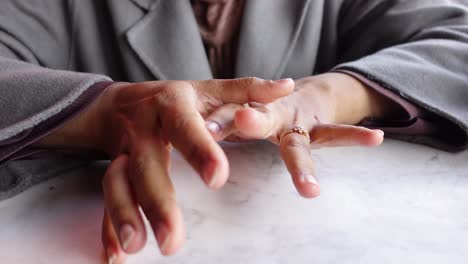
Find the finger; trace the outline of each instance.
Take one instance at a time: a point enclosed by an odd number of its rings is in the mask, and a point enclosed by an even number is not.
[[[242,104],[252,102],[268,103],[290,94],[294,89],[295,85],[293,79],[286,79],[275,81],[265,80],[253,77],[246,78],[243,78],[227,80],[215,80],[193,81],[192,84],[200,93],[208,95],[220,100],[224,103],[229,103]]]
[[[384,139],[384,132],[380,130],[373,130],[362,127],[357,126],[345,125],[329,125],[325,124],[316,126],[311,132],[311,142],[313,147],[330,147],[353,146],[367,146],[371,147],[380,145]]]
[[[105,209],[104,214],[102,226],[102,240],[104,251],[103,255],[105,263],[118,264],[124,263],[126,258],[126,253],[121,249],[119,241],[113,225],[110,218]]]
[[[169,104],[163,102],[159,102],[162,114],[162,120],[164,135],[171,143],[185,158],[199,174],[208,186],[215,189],[220,188],[227,180],[229,172],[229,167],[227,159],[224,152],[212,136],[206,127],[205,122],[201,114],[197,111],[195,99],[182,90],[172,92],[181,94],[173,95],[178,99]]]
[[[180,248],[183,243],[185,237],[184,227],[181,213],[176,203],[175,192],[171,181],[169,177],[169,170],[170,154],[169,149],[160,139],[154,138],[140,138],[137,145],[131,150],[129,162],[129,172],[131,175],[130,179],[135,191],[135,195],[143,211],[150,223],[159,246],[160,250],[163,255],[172,255]]]
[[[244,106],[236,104],[226,104],[218,108],[207,117],[205,122],[207,128],[215,139],[215,140],[219,141],[224,139],[236,131],[235,127],[234,122],[235,115],[238,110],[244,109]]]
[[[247,108],[236,112],[235,119],[235,126],[238,131],[238,133],[247,138],[260,139],[266,139],[273,136],[283,125],[283,120],[286,120],[282,117],[286,111],[281,114],[277,107],[271,109],[264,107],[260,107],[258,108]]]
[[[308,138],[298,133],[290,133],[281,138],[280,147],[281,155],[292,178],[294,184],[299,193],[304,197],[309,198],[320,196],[320,188],[315,175],[315,166],[310,154],[310,146]]]
[[[135,253],[142,249],[146,242],[146,230],[137,204],[133,196],[127,172],[128,162],[128,157],[125,155],[119,155],[110,165],[103,178],[103,183],[104,197],[107,214],[111,219],[115,231],[117,232],[121,248],[127,253]]]

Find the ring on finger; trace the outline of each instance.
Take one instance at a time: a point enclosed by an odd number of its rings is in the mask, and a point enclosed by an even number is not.
[[[293,133],[297,133],[306,137],[309,141],[310,143],[310,137],[309,132],[301,125],[297,125],[297,124],[289,128],[283,130],[280,134],[278,138],[279,142],[281,143],[282,138],[283,138],[287,135]]]

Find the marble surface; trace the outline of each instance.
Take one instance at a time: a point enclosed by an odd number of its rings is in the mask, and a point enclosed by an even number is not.
[[[302,199],[295,191],[274,145],[263,143],[224,146],[230,160],[232,169],[231,178],[223,190],[214,192],[207,189],[184,161],[176,154],[172,174],[187,227],[187,241],[183,249],[174,257],[161,257],[152,236],[143,252],[128,259],[128,263],[297,263],[337,264],[350,263],[467,263],[468,255],[468,152],[450,154],[424,147],[388,140],[383,146],[375,149],[353,148],[324,149],[313,152],[322,186],[322,196],[314,200]],[[0,204],[0,251],[1,263],[58,263],[65,264],[100,263],[100,229],[102,210],[99,176],[103,169],[102,163],[44,183]]]

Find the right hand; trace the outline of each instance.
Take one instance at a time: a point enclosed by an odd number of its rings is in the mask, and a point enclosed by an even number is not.
[[[280,154],[297,190],[303,197],[310,198],[317,197],[321,192],[319,183],[316,177],[315,164],[310,152],[312,148],[354,146],[379,146],[384,139],[382,131],[357,126],[362,120],[370,117],[383,119],[391,115],[394,111],[387,99],[351,76],[340,73],[326,73],[295,80],[295,91],[289,95],[268,104],[251,103],[249,107],[240,106],[235,104],[226,104],[219,108],[205,119],[215,139],[220,140],[224,139],[237,141],[266,139],[278,145]],[[311,136],[307,137],[297,133],[289,133],[280,140],[283,131],[297,124],[301,125]]]
[[[103,185],[106,210],[103,225],[103,242],[107,257],[114,263],[122,262],[127,253],[135,253],[142,249],[146,241],[146,232],[139,206],[149,221],[163,255],[171,255],[179,249],[184,239],[184,227],[181,212],[176,203],[175,192],[169,176],[170,158],[170,149],[173,145],[192,166],[210,188],[218,189],[227,181],[229,170],[228,161],[223,151],[206,128],[204,118],[217,108],[227,103],[242,104],[251,102],[268,103],[291,93],[294,89],[294,82],[289,79],[274,82],[255,78],[228,80],[184,81],[156,81],[132,84],[128,83],[117,83],[108,88],[89,109],[64,127],[41,141],[40,145],[53,146],[62,145],[85,144],[98,147],[106,152],[113,159],[103,178]],[[79,140],[77,133],[83,134],[83,140]],[[70,137],[75,140],[65,140]]]

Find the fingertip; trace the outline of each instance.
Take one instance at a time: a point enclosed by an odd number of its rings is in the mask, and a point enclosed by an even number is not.
[[[120,263],[124,263],[127,256],[127,254],[121,247],[112,225],[109,219],[105,215],[102,229],[102,233],[103,253],[102,255],[105,263],[111,263],[115,264]]]
[[[103,188],[106,211],[104,216],[103,227],[103,243],[106,248],[115,248],[117,253],[121,252],[127,254],[131,254],[139,252],[144,246],[146,242],[146,230],[140,213],[137,206],[133,201],[126,173],[126,169],[128,156],[124,154],[118,156],[111,164],[103,179]]]
[[[282,79],[276,80],[271,80],[270,83],[272,83],[276,85],[280,85],[284,87],[282,88],[289,88],[294,87],[295,83],[293,79],[291,78],[286,78]]]
[[[183,245],[185,241],[185,228],[182,217],[182,213],[178,207],[173,211],[172,222],[167,223],[163,221],[159,223],[155,230],[155,235],[161,254],[165,256],[171,256],[177,253]]]
[[[158,226],[155,231],[155,235],[161,254],[165,256],[171,255],[175,253],[179,248],[174,242],[175,235],[169,231],[167,224],[163,223],[159,223]]]
[[[321,192],[320,188],[318,185],[314,185],[310,184],[306,186],[303,186],[299,191],[299,193],[302,197],[311,199],[312,198],[316,198],[320,196]]]
[[[120,227],[119,235],[120,239],[120,244],[125,253],[132,254],[138,253],[141,249],[142,250],[146,243],[147,239],[146,235],[146,231],[143,226],[143,230],[134,230],[136,229],[131,230],[131,232],[128,231],[130,226],[132,226],[128,224],[123,225],[125,226]]]
[[[269,103],[281,98],[290,94],[294,91],[295,83],[293,79],[289,78],[278,80],[266,80],[255,78],[254,79],[253,83],[257,83],[259,85],[252,85],[249,93],[250,101],[253,101],[261,103]]]
[[[110,264],[118,264],[125,263],[127,256],[123,251],[115,251],[114,249],[110,248],[107,249],[102,252],[103,263]]]
[[[259,120],[258,113],[257,111],[251,108],[247,108],[236,112],[235,119],[235,124],[238,130],[244,134],[245,134],[249,135],[252,131],[256,131],[258,128],[258,124]]]
[[[228,160],[224,151],[219,144],[215,143],[214,142],[213,147],[207,157],[203,158],[203,162],[201,175],[206,185],[211,189],[217,190],[221,188],[226,183],[229,176],[229,164]]]
[[[221,188],[226,182],[228,178],[229,174],[229,165],[227,159],[223,151],[222,155],[218,155],[217,159],[212,159],[206,162],[203,171],[203,178],[207,186],[211,189],[217,190]]]
[[[219,141],[223,140],[222,135],[222,129],[221,125],[218,122],[210,120],[208,120],[204,122],[207,129],[213,138],[214,140]]]
[[[320,186],[316,178],[312,175],[302,175],[299,177],[293,177],[297,180],[295,182],[296,188],[298,192],[302,197],[307,198],[315,198],[319,196],[320,196],[321,191]]]
[[[214,134],[218,134],[221,130],[221,128],[220,124],[214,121],[208,120],[205,123],[206,127],[210,133]]]
[[[385,135],[384,131],[380,130],[375,130],[379,135],[381,139],[382,140],[383,140]]]
[[[270,81],[270,84],[273,84],[272,89],[272,95],[275,96],[282,97],[288,95],[293,92],[295,87],[295,83],[293,79],[291,78],[287,78],[283,79],[274,81]]]
[[[382,144],[384,140],[384,132],[381,130],[371,130],[371,134],[368,138],[368,140],[369,141],[365,142],[367,146],[378,146]]]

